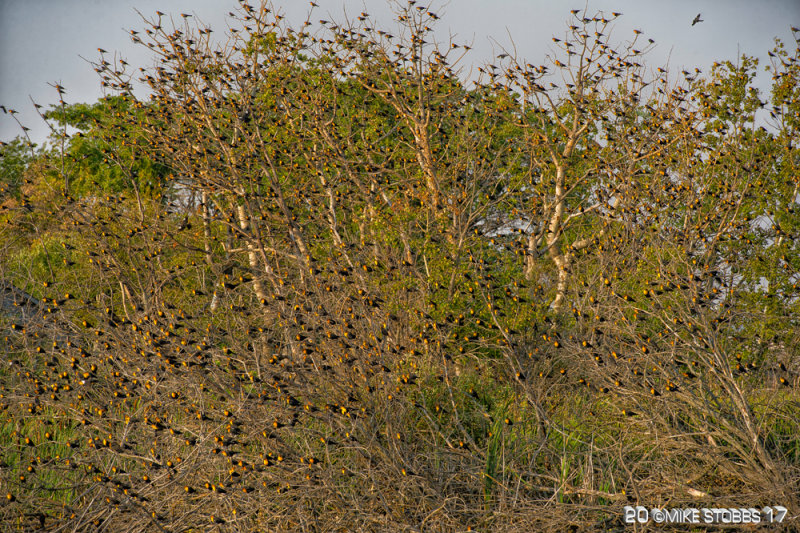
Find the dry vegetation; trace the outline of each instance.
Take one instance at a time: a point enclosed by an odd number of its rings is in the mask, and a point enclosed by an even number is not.
[[[0,520],[7,531],[446,531],[627,530],[621,508],[632,501],[651,507],[785,505],[794,528],[800,503],[800,370],[798,170],[800,50],[778,44],[772,55],[773,86],[766,103],[752,85],[758,63],[747,57],[673,79],[646,64],[647,38],[611,35],[615,14],[573,12],[573,23],[542,66],[505,53],[472,84],[457,68],[468,48],[461,43],[431,44],[436,14],[414,1],[399,9],[398,28],[377,29],[367,13],[343,23],[320,21],[292,28],[268,5],[241,4],[224,36],[189,17],[173,22],[158,13],[134,38],[159,58],[156,67],[137,70],[104,54],[95,66],[110,95],[93,105],[61,104],[42,115],[55,127],[51,148],[26,151],[24,139],[3,146],[0,262],[4,361],[0,362]],[[758,126],[756,112],[771,109],[769,128]],[[135,81],[150,87],[147,98],[133,95]]]

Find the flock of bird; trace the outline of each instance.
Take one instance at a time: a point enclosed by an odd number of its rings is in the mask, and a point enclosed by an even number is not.
[[[513,383],[523,403],[539,406],[538,390],[558,390],[599,398],[585,417],[646,419],[665,405],[692,405],[718,371],[742,382],[772,372],[781,391],[797,387],[795,369],[738,351],[727,360],[715,344],[734,320],[741,326],[746,314],[725,304],[738,281],[730,264],[674,264],[664,270],[652,259],[653,277],[638,284],[636,256],[650,225],[663,228],[652,240],[671,242],[688,257],[699,259],[742,199],[733,187],[668,179],[674,168],[720,177],[745,167],[760,173],[768,162],[757,157],[742,161],[725,147],[703,164],[659,159],[671,134],[707,135],[694,129],[703,112],[688,109],[696,95],[682,88],[643,79],[635,42],[623,54],[609,47],[604,28],[622,13],[586,18],[573,9],[572,40],[553,39],[571,61],[575,39],[595,57],[589,77],[563,81],[572,112],[598,119],[608,140],[628,146],[626,157],[642,160],[642,172],[623,175],[613,157],[595,170],[608,176],[574,217],[596,212],[617,224],[592,238],[592,248],[572,247],[573,265],[601,256],[602,268],[573,273],[572,312],[558,317],[548,311],[550,287],[514,276],[531,256],[530,235],[546,227],[491,236],[476,229],[461,247],[442,225],[440,203],[427,197],[437,183],[409,179],[406,172],[437,150],[455,150],[446,141],[422,155],[381,148],[359,167],[347,154],[361,138],[372,149],[394,141],[395,131],[369,137],[368,127],[417,110],[418,98],[395,94],[414,73],[400,68],[364,89],[389,98],[384,112],[342,131],[315,119],[330,111],[298,80],[277,80],[271,104],[249,95],[261,72],[238,51],[211,50],[209,28],[196,35],[161,28],[162,11],[146,33],[163,64],[141,75],[153,90],[151,107],[129,97],[132,75],[104,60],[96,65],[105,85],[128,97],[132,114],[103,135],[138,148],[190,178],[202,200],[182,210],[143,200],[137,191],[80,199],[67,196],[54,232],[65,239],[47,252],[63,273],[40,286],[39,320],[12,323],[3,340],[0,446],[6,496],[0,515],[45,529],[62,522],[75,529],[119,530],[231,528],[298,527],[298,516],[316,517],[323,499],[343,512],[380,513],[387,504],[413,506],[390,494],[398,479],[424,496],[451,482],[463,494],[474,492],[473,481],[455,474],[444,483],[435,463],[458,464],[479,476],[496,432],[535,432],[519,410],[503,409],[490,379]],[[395,35],[372,28],[367,12],[359,15],[360,28],[319,21],[335,33],[329,38],[278,32],[280,20],[243,3],[244,33],[276,31],[275,50],[264,54],[282,69],[291,63],[284,56],[310,38],[343,76],[355,56],[368,68],[409,67],[422,60],[428,24],[439,17],[412,0],[400,21],[413,28],[415,39],[394,45]],[[570,119],[546,103],[558,86],[543,87],[553,70],[568,67],[556,58],[550,66],[519,65],[506,53],[484,69],[490,89],[522,84],[534,95],[541,123],[556,130]],[[268,143],[258,138],[259,104],[286,127],[317,134],[313,154],[301,143],[280,147],[280,131]],[[628,81],[636,88],[598,113],[582,84]],[[432,113],[465,123],[471,111],[455,107],[471,100],[445,98]],[[322,169],[367,176],[366,185],[343,180],[336,189],[318,181]],[[637,145],[641,124],[630,118],[644,108],[654,115],[653,138]],[[454,77],[445,52],[431,55],[432,68],[442,81]],[[25,229],[37,214],[31,209],[7,215]],[[372,485],[380,493],[366,502],[343,499]],[[496,190],[480,190],[486,205],[501,206],[504,196]],[[528,188],[545,199],[552,183],[543,176]],[[428,219],[409,223],[403,216],[432,205]],[[728,230],[731,239],[749,239],[745,222]],[[135,139],[121,124],[146,128],[148,140]],[[554,133],[533,154],[535,158],[563,139]],[[539,409],[540,423],[557,428],[556,416]],[[671,228],[678,205],[691,223]],[[635,101],[652,83],[656,100]],[[340,98],[363,98],[360,90],[341,89]],[[291,171],[309,181],[286,186]],[[664,178],[641,187],[643,173]],[[368,229],[370,212],[387,218]],[[450,206],[468,204],[454,195]],[[546,261],[548,248],[534,252]],[[507,153],[523,151],[509,142]],[[449,50],[470,48],[452,42]],[[732,339],[743,346],[754,339]]]

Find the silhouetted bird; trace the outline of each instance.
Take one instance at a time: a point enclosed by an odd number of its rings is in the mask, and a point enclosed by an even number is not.
[[[691,25],[693,26],[698,23],[703,22],[703,19],[701,19],[701,13],[698,13],[694,19],[693,20]]]

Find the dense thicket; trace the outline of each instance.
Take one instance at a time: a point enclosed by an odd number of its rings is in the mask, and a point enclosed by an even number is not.
[[[159,14],[131,38],[152,50],[158,63],[138,71],[104,56],[95,66],[110,95],[92,105],[59,105],[43,115],[54,127],[53,143],[37,151],[20,139],[3,147],[0,252],[4,359],[0,365],[1,521],[12,530],[92,531],[429,530],[623,529],[622,505],[788,507],[793,521],[800,505],[800,421],[798,417],[800,244],[799,204],[800,49],[778,43],[771,55],[772,86],[766,102],[753,85],[758,62],[747,57],[676,77],[644,63],[649,43],[638,32],[617,42],[611,37],[615,14],[573,12],[573,23],[541,66],[504,53],[472,83],[457,68],[468,47],[460,43],[431,44],[436,14],[412,2],[399,11],[397,29],[378,29],[366,12],[350,21],[290,26],[267,5],[242,4],[226,39],[188,17],[175,26]],[[133,95],[136,81],[149,86],[147,98]]]

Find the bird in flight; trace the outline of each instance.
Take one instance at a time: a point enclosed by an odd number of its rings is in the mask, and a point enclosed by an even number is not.
[[[698,13],[693,20],[691,25],[693,26],[698,23],[701,22],[703,22],[703,19],[701,19],[701,13]]]

